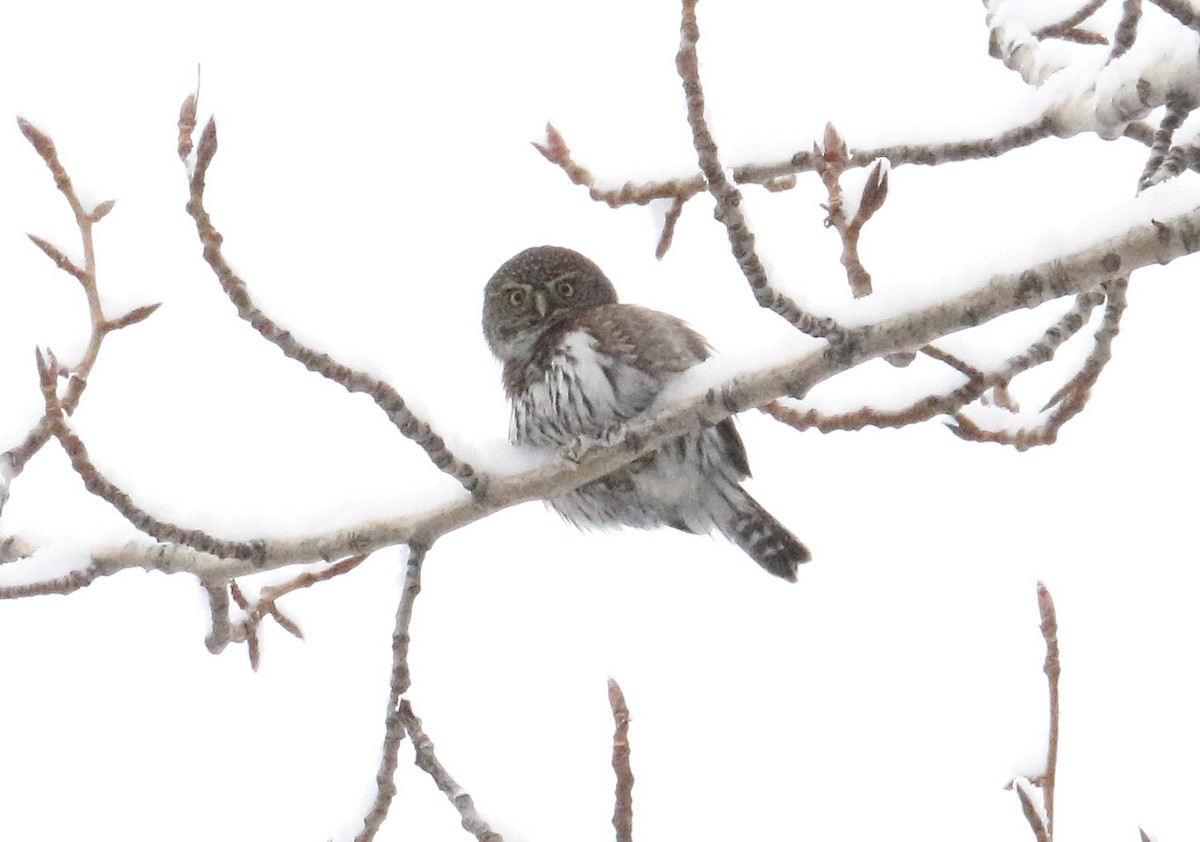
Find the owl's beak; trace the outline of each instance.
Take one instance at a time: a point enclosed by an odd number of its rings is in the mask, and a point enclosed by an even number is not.
[[[541,290],[534,291],[534,301],[535,307],[540,317],[544,317],[548,310],[548,300],[545,292]]]

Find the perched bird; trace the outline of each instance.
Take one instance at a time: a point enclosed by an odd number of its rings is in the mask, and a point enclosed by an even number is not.
[[[573,250],[545,245],[527,249],[505,262],[486,284],[482,326],[489,348],[503,364],[503,382],[512,407],[510,437],[513,443],[547,447],[571,445],[583,437],[600,438],[609,428],[644,411],[666,385],[711,355],[707,341],[679,319],[662,312],[619,302],[613,285],[595,263]],[[750,473],[744,446],[730,418],[712,427],[684,434],[618,471],[548,501],[565,519],[579,527],[630,526],[640,528],[667,526],[702,535],[716,528],[770,573],[795,582],[797,565],[811,558],[807,548],[739,485]]]

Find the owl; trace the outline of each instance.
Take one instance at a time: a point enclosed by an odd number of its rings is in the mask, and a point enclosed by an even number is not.
[[[712,353],[705,339],[679,319],[662,312],[619,302],[613,285],[595,263],[573,250],[543,245],[527,249],[502,264],[485,287],[482,326],[488,346],[503,365],[503,384],[511,404],[510,439],[517,444],[554,448],[596,437],[645,410],[668,384]],[[665,526],[700,535],[716,529],[772,574],[795,582],[797,566],[811,557],[807,548],[739,485],[750,473],[745,449],[731,418],[712,426],[682,435],[620,470],[547,501],[563,518],[581,528],[623,525],[646,529]]]

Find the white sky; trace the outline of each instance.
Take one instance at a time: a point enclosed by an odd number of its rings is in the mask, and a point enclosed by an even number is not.
[[[1047,717],[1034,582],[1047,581],[1057,602],[1064,667],[1057,840],[1134,840],[1139,824],[1162,841],[1200,836],[1196,594],[1194,393],[1185,364],[1197,294],[1186,261],[1135,275],[1112,366],[1056,446],[1027,453],[961,442],[935,424],[898,432],[799,435],[755,414],[741,419],[755,473],[751,491],[815,551],[795,587],[772,580],[729,544],[672,533],[579,534],[533,503],[444,538],[430,555],[414,624],[412,701],[447,766],[507,840],[611,839],[609,674],[622,682],[630,707],[638,839],[1031,839],[1007,779],[1038,765]],[[597,206],[530,148],[548,118],[604,184],[690,173],[695,167],[675,68],[678,4],[512,2],[396,5],[31,3],[5,12],[9,42],[0,54],[0,117],[23,115],[50,133],[82,194],[118,204],[97,231],[101,290],[110,313],[161,300],[154,318],[109,340],[74,423],[100,467],[157,515],[231,537],[297,535],[404,512],[457,492],[370,404],[301,370],[239,322],[200,258],[174,146],[175,118],[202,62],[201,112],[218,114],[221,148],[210,175],[209,204],[232,260],[264,308],[303,339],[390,380],[464,456],[485,467],[506,465],[507,410],[479,326],[480,289],[500,262],[530,244],[576,247],[604,266],[625,299],[674,312],[735,358],[756,359],[797,341],[777,318],[755,308],[705,199],[688,204],[667,259],[653,260],[655,210]],[[25,840],[348,839],[374,791],[402,553],[388,550],[348,577],[284,601],[308,635],[302,644],[267,623],[260,674],[251,674],[242,649],[207,655],[205,603],[193,579],[127,572],[72,595],[0,604],[1,837]],[[714,131],[728,166],[808,149],[830,119],[853,146],[981,136],[1035,113],[1037,97],[988,54],[983,5],[979,2],[702,2],[700,50]],[[864,232],[863,257],[882,296],[911,301],[1042,253],[1054,233],[1125,211],[1145,156],[1139,145],[1086,138],[1046,142],[995,161],[892,171],[889,201]],[[65,204],[12,121],[0,134],[0,451],[13,445],[38,418],[34,345],[74,361],[86,338],[82,294],[23,238],[30,231],[78,253]],[[86,548],[129,540],[133,529],[84,491],[59,450],[49,445],[15,484],[0,526],[48,547],[33,563],[2,570],[5,582],[29,580],[85,565]],[[762,252],[782,288],[817,309],[849,311],[835,234],[821,227],[823,192],[811,174],[790,194],[745,193]],[[824,409],[902,405],[929,385],[955,383],[932,363],[899,370],[878,362],[816,389],[810,399]],[[380,839],[460,840],[468,837],[403,745],[396,802]],[[1061,302],[944,343],[982,363],[1001,360],[1065,309]],[[1015,393],[1036,408],[1061,382],[1061,367]],[[1077,342],[1062,350],[1068,364],[1087,351]]]

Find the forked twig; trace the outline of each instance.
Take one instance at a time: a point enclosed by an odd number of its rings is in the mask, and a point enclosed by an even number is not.
[[[1054,135],[1054,121],[1045,115],[992,136],[964,141],[924,144],[904,144],[848,151],[847,168],[867,167],[882,159],[888,160],[892,167],[905,165],[932,166],[961,161],[993,158]],[[703,174],[643,183],[625,182],[620,187],[607,189],[599,187],[593,174],[573,158],[563,136],[549,123],[544,141],[532,143],[550,162],[561,168],[573,183],[586,187],[592,199],[614,208],[630,205],[644,205],[656,200],[667,200],[680,207],[696,195],[705,192],[706,184]],[[797,174],[817,171],[820,156],[809,150],[801,150],[782,160],[765,163],[749,163],[735,166],[732,171],[733,182],[744,185],[758,185],[772,193],[795,187]]]
[[[863,266],[859,255],[858,244],[862,227],[884,203],[888,190],[888,176],[883,161],[876,161],[866,180],[853,215],[847,216],[844,206],[844,196],[840,178],[850,164],[848,147],[832,123],[827,123],[822,144],[814,143],[813,148],[816,170],[828,192],[828,203],[821,206],[828,212],[824,225],[834,228],[841,238],[843,246],[841,261],[846,272],[851,290],[856,299],[872,293],[871,276]]]
[[[503,842],[503,838],[480,816],[471,797],[455,780],[436,756],[434,744],[423,729],[421,721],[415,714],[408,699],[401,699],[399,705],[399,717],[413,744],[416,753],[415,764],[428,774],[459,813],[463,827],[481,842]]]
[[[409,549],[409,556],[400,600],[398,605],[392,643],[392,665],[387,714],[385,718],[385,734],[380,765],[376,775],[376,796],[364,820],[363,828],[355,838],[355,842],[371,842],[381,827],[396,793],[394,776],[398,763],[399,746],[404,736],[406,727],[400,707],[401,698],[411,685],[411,676],[408,663],[408,653],[410,641],[409,627],[411,623],[415,601],[421,589],[421,571],[426,549],[418,545],[411,545]]]
[[[1061,21],[1042,27],[1034,32],[1034,36],[1040,39],[1070,37],[1069,33],[1078,31],[1077,27],[1099,10],[1107,0],[1091,0],[1074,13]]]
[[[106,318],[99,295],[93,229],[116,205],[112,200],[101,202],[90,210],[85,209],[59,156],[52,138],[22,118],[18,118],[18,127],[49,169],[59,190],[69,205],[80,233],[84,264],[78,263],[57,247],[32,233],[28,238],[59,268],[79,282],[84,292],[89,312],[90,332],[86,347],[79,362],[72,366],[56,366],[55,376],[66,378],[66,391],[56,398],[63,413],[70,416],[77,408],[105,339],[110,333],[137,323],[150,316],[158,308],[158,304],[139,307],[115,319]],[[0,511],[5,501],[9,483],[21,474],[27,463],[51,438],[50,420],[44,416],[26,435],[22,442],[0,455]]]
[[[1138,181],[1137,189],[1140,192],[1150,186],[1177,175],[1180,169],[1171,172],[1182,160],[1182,156],[1175,159],[1171,168],[1163,167],[1172,148],[1172,142],[1175,132],[1192,110],[1191,103],[1180,98],[1171,98],[1167,103],[1165,113],[1155,134],[1150,153],[1143,171]]]
[[[260,661],[260,651],[258,631],[264,618],[269,615],[288,633],[299,639],[304,639],[303,630],[277,606],[277,600],[287,594],[345,574],[356,568],[367,558],[367,554],[360,554],[342,560],[322,570],[305,572],[280,584],[262,588],[257,599],[252,601],[246,598],[236,580],[230,580],[228,584],[229,594],[246,616],[231,629],[230,641],[247,643],[250,662],[253,669],[257,671]]]
[[[927,421],[942,415],[956,415],[958,425],[963,421],[958,416],[962,409],[985,396],[989,388],[999,399],[1017,375],[1052,359],[1060,346],[1082,329],[1091,313],[1105,298],[1099,291],[1090,291],[1077,296],[1073,307],[1045,331],[1041,337],[1022,352],[1012,357],[996,370],[984,372],[934,346],[925,346],[921,352],[954,368],[968,378],[965,384],[947,393],[926,396],[899,410],[881,410],[866,406],[857,410],[836,414],[826,414],[814,409],[800,410],[776,400],[763,406],[760,410],[781,422],[801,431],[814,428],[824,432],[857,430],[869,426],[884,428],[897,428]],[[1012,411],[1016,409],[1009,400],[996,400]]]
[[[961,412],[956,413],[948,428],[961,438],[971,441],[996,443],[1012,446],[1020,450],[1053,443],[1063,426],[1084,409],[1090,397],[1092,388],[1112,356],[1112,343],[1119,331],[1121,318],[1127,306],[1126,292],[1128,284],[1128,276],[1120,276],[1105,282],[1100,286],[1106,298],[1105,313],[1101,324],[1094,337],[1094,346],[1081,367],[1042,407],[1042,411],[1052,410],[1042,424],[1014,431],[985,429]]]
[[[1028,790],[1031,782],[1023,778],[1016,778],[1011,785],[1019,799],[1023,813],[1033,832],[1036,842],[1053,842],[1032,793]]]

